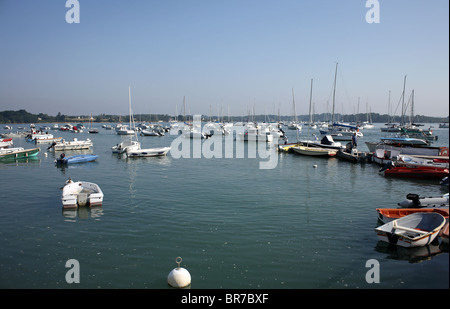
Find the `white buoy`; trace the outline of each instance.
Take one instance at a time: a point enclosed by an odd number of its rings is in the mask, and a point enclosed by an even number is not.
[[[313,165],[314,168],[318,168],[317,167],[316,163],[315,165]]]
[[[189,272],[185,269],[180,267],[180,264],[182,260],[181,256],[176,258],[176,262],[178,265],[178,267],[172,270],[169,274],[167,280],[169,285],[176,288],[184,288],[190,285],[191,283],[191,277]]]
[[[46,153],[44,153],[44,155],[46,158],[48,154]]]

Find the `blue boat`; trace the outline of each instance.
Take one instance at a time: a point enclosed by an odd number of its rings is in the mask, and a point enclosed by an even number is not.
[[[98,155],[90,154],[86,154],[70,156],[71,157],[65,157],[64,154],[60,154],[62,155],[57,159],[54,161],[58,164],[68,164],[81,163],[95,161],[98,157]]]

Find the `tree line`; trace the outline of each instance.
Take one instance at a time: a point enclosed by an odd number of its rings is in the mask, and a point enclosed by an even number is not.
[[[47,123],[74,122],[83,123],[91,121],[94,122],[110,122],[114,123],[123,122],[128,122],[129,115],[109,115],[103,114],[95,116],[85,115],[70,116],[59,113],[55,116],[51,116],[41,113],[37,114],[33,114],[22,109],[17,111],[4,111],[0,112],[0,123],[4,124],[27,123]],[[386,114],[370,113],[368,116],[365,112],[358,114],[335,114],[334,121],[349,122],[363,122],[369,119],[374,123],[398,123],[401,121],[400,116],[390,117]],[[224,117],[202,115],[202,119],[206,121],[210,120],[229,121],[235,122],[238,121],[250,121],[263,122],[290,121],[294,120],[294,116],[264,115],[222,116]],[[171,120],[188,121],[192,121],[192,116],[184,115],[173,116],[165,114],[142,114],[134,117],[136,122],[155,122],[160,121],[167,122]],[[416,115],[412,121],[415,123],[434,123],[449,122],[449,116],[443,118],[420,115]],[[333,116],[330,113],[314,114],[312,119],[316,122],[331,121]],[[309,122],[309,115],[297,115],[298,121]],[[410,122],[409,117],[405,117],[405,122]]]

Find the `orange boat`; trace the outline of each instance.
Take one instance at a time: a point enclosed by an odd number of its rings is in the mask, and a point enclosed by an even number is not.
[[[439,235],[441,238],[443,243],[449,245],[449,222],[447,222],[441,230]]]
[[[379,220],[383,222],[383,223],[387,223],[393,220],[415,213],[432,213],[432,212],[441,214],[448,222],[449,218],[449,208],[447,207],[445,208],[377,208],[378,216]]]

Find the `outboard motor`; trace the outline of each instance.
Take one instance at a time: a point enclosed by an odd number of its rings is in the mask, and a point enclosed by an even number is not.
[[[420,206],[420,204],[419,195],[417,194],[408,193],[406,197],[407,199],[412,201],[414,206],[416,207]]]
[[[56,145],[56,142],[54,142],[46,149],[49,150]]]

